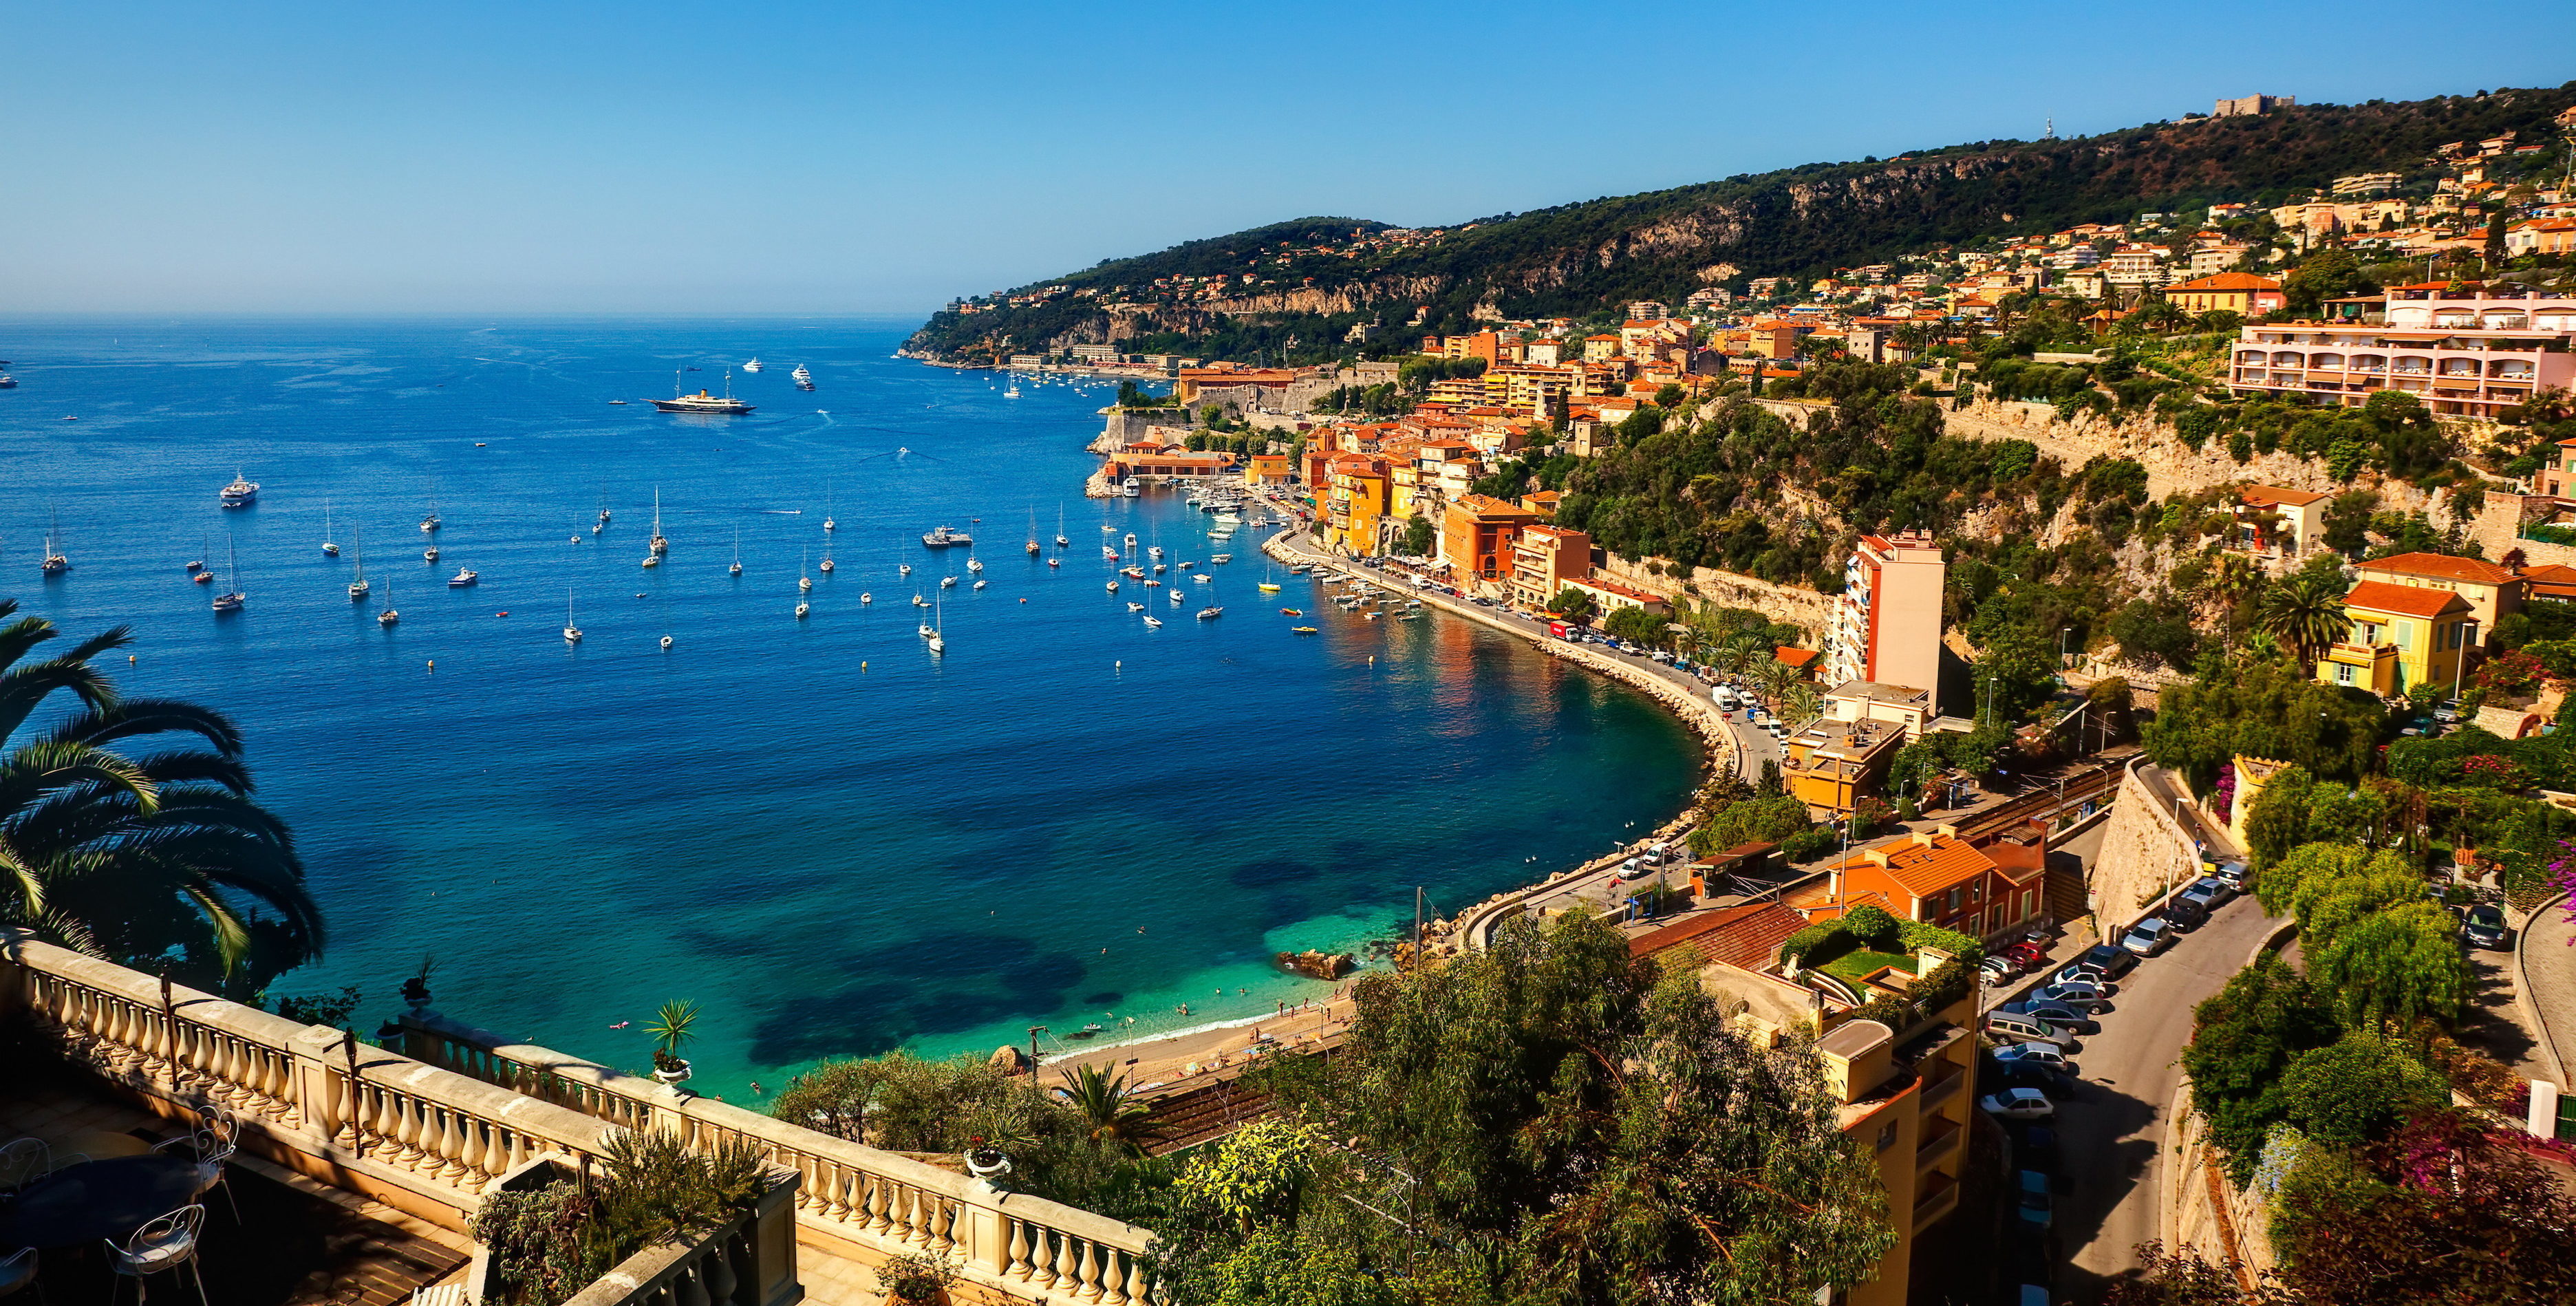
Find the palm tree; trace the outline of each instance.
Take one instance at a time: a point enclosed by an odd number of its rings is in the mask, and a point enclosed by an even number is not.
[[[2346,589],[2340,576],[2323,572],[2300,572],[2273,585],[2263,595],[2257,607],[2256,624],[2290,652],[2301,669],[2311,671],[2323,648],[2344,638],[2351,624],[2344,605]]]
[[[1777,707],[1789,686],[1800,681],[1800,671],[1777,659],[1776,653],[1771,659],[1757,663],[1753,670],[1753,675],[1765,698]]]
[[[1730,674],[1742,676],[1766,659],[1776,659],[1776,649],[1765,632],[1744,631],[1730,638],[1724,646],[1721,659]]]
[[[1146,1143],[1161,1135],[1147,1108],[1131,1099],[1123,1074],[1113,1076],[1096,1067],[1084,1066],[1065,1074],[1065,1086],[1062,1090],[1069,1107],[1086,1121],[1093,1140],[1125,1146],[1142,1155]]]
[[[241,761],[241,733],[220,713],[178,700],[122,698],[90,659],[131,641],[122,625],[81,642],[57,657],[30,660],[58,631],[42,618],[26,617],[0,626],[0,807],[0,925],[27,928],[41,938],[125,964],[160,970],[175,951],[182,960],[173,970],[196,982],[246,995],[270,977],[321,955],[326,932],[286,826],[249,798],[254,784]],[[28,725],[37,708],[59,692],[78,700],[78,707],[42,731]],[[118,746],[163,734],[194,737],[178,748],[131,757]],[[15,601],[0,601],[0,621],[17,612]]]
[[[2260,582],[2260,572],[2251,558],[2242,553],[2230,550],[2221,552],[2211,558],[2200,588],[2202,593],[2231,605],[2253,591]]]

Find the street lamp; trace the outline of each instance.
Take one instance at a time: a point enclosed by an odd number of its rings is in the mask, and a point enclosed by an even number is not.
[[[2065,669],[2067,665],[2067,640],[2071,633],[2071,627],[2063,627],[2061,631],[2061,648],[2060,652],[2061,670]]]

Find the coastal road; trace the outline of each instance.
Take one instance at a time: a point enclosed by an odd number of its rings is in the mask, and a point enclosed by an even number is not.
[[[2160,1166],[2180,1079],[2179,1056],[2191,1033],[2194,1007],[2242,969],[2257,943],[2279,923],[2248,895],[2226,904],[2162,956],[2142,961],[2121,980],[2111,1008],[2100,1015],[2102,1033],[2085,1039],[2077,1063],[2083,1082],[2057,1113],[2062,1177],[2071,1186],[2056,1202],[2055,1230],[2065,1258],[2055,1300],[2098,1301],[2111,1281],[2135,1269],[2137,1244],[2162,1237]]]

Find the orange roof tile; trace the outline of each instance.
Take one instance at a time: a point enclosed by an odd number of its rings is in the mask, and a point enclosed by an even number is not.
[[[1995,868],[1995,863],[1981,850],[1951,835],[1931,834],[1928,845],[1917,836],[1854,855],[1841,863],[1846,875],[1882,873],[1913,897],[1926,898]],[[1871,858],[1872,853],[1884,855],[1888,864],[1879,868]]]
[[[2383,571],[2397,574],[2496,585],[2509,583],[2515,575],[2507,569],[2482,560],[2423,552],[2411,552],[2363,562],[2359,568],[2362,572]]]
[[[2365,580],[2356,583],[2346,597],[2345,606],[2369,611],[2428,618],[2437,616],[2453,607],[2465,608],[2467,603],[2454,592]]]
[[[1786,939],[1808,923],[1800,913],[1776,902],[1761,902],[1693,914],[1673,924],[1631,939],[1631,957],[1663,957],[1669,966],[1696,968],[1714,962],[1751,970],[1763,966]]]
[[[2276,487],[2248,485],[2240,495],[2242,501],[2255,506],[2277,505],[2295,507],[2303,507],[2326,500],[2327,495]]]

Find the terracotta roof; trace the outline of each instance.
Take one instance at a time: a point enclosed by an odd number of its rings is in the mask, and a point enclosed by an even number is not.
[[[2576,568],[2560,564],[2550,564],[2539,567],[2526,569],[2519,574],[2530,588],[2531,596],[2537,598],[2567,599],[2576,596]]]
[[[2496,585],[2509,583],[2515,574],[2506,568],[2482,560],[2423,552],[2411,552],[2363,562],[2359,567],[2361,572],[2383,571],[2397,574]]]
[[[2178,291],[2278,291],[2283,288],[2280,282],[2252,274],[2240,272],[2223,272],[2171,285],[2166,288],[2167,293]]]
[[[1822,651],[1788,646],[1775,646],[1775,660],[1794,668],[1805,668],[1820,656]]]
[[[1776,902],[1761,902],[1693,914],[1673,923],[1630,940],[1631,957],[1665,957],[1668,967],[1696,968],[1711,963],[1721,963],[1745,969],[1760,969],[1785,940],[1807,924],[1805,916]]]
[[[1926,845],[1923,835],[1887,844],[1850,857],[1841,863],[1848,877],[1882,874],[1913,897],[1926,898],[1995,868],[1995,863],[1981,850],[1950,835],[1934,834]],[[1886,866],[1877,866],[1871,854],[1885,856]]]
[[[2370,611],[2429,618],[2434,617],[2455,606],[2465,608],[2467,604],[2454,592],[2365,580],[2356,583],[2345,599],[2346,607]]]

